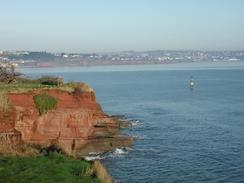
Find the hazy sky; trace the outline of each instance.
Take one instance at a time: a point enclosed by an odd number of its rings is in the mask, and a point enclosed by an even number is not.
[[[244,49],[244,0],[37,0],[0,0],[0,50],[28,50],[51,51],[86,52],[120,51],[127,50],[140,50],[167,49],[198,49],[211,50]]]

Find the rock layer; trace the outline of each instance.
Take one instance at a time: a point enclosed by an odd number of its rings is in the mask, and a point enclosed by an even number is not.
[[[38,90],[34,90],[22,93],[9,93],[8,97],[14,108],[9,113],[0,113],[0,142],[5,141],[5,137],[1,139],[1,135],[3,136],[7,134],[9,135],[9,142],[13,143],[24,142],[32,144],[37,144],[46,147],[52,145],[56,145],[68,154],[75,155],[85,155],[92,151],[101,152],[117,147],[127,146],[132,144],[132,138],[122,136],[118,134],[119,126],[119,122],[113,118],[108,116],[103,112],[101,106],[96,102],[94,90],[68,92],[56,89],[40,89]],[[40,116],[33,101],[34,96],[41,93],[45,93],[56,98],[57,102],[56,109],[48,112]]]

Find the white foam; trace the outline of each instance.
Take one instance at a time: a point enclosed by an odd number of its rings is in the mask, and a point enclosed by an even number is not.
[[[123,157],[128,154],[129,154],[129,152],[133,150],[132,148],[128,147],[124,147],[120,148],[117,148],[113,151],[111,153],[110,152],[108,156],[111,157]]]
[[[88,161],[98,160],[103,159],[105,158],[100,156],[101,155],[97,155],[95,156],[85,156],[84,159]]]
[[[84,159],[88,161],[99,160],[104,159],[108,157],[123,157],[129,153],[129,152],[133,150],[132,148],[128,147],[122,147],[120,148],[116,148],[112,151],[105,153],[100,154],[96,152],[90,152],[89,155],[84,157]]]
[[[116,148],[113,153],[116,154],[120,155],[123,154],[128,154],[128,153],[125,148]]]
[[[142,123],[138,120],[132,120],[131,123],[132,126],[137,126],[141,124]]]
[[[135,127],[143,125],[142,124],[142,122],[138,120],[130,119],[125,119],[127,120],[123,120],[130,123],[132,127]]]
[[[99,155],[99,153],[97,152],[90,152],[89,155]]]

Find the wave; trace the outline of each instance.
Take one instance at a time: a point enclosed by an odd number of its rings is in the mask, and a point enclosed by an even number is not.
[[[123,157],[128,154],[131,153],[129,152],[133,150],[133,149],[129,147],[123,147],[121,148],[117,148],[113,150],[113,151],[108,154],[108,157],[113,157],[111,158],[119,157]]]
[[[121,148],[116,148],[113,153],[116,154],[120,155],[123,154],[128,154],[128,152]]]
[[[85,156],[84,159],[88,161],[99,160],[104,159],[108,157],[113,157],[111,158],[117,157],[121,157],[126,155],[130,153],[129,152],[133,150],[132,148],[128,147],[122,147],[120,148],[116,148],[112,151],[106,153],[102,153],[92,152],[88,154],[90,155]]]
[[[100,160],[105,158],[99,155],[95,155],[97,156],[86,156],[83,158],[87,161]]]
[[[85,160],[90,161],[104,159],[104,158],[103,154],[96,152],[91,152],[86,156],[84,158]]]
[[[130,121],[132,126],[133,127],[141,126],[142,124],[142,122],[138,120],[132,120]]]

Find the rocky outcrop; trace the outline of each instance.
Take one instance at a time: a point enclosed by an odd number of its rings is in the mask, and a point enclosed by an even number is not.
[[[57,89],[40,89],[22,93],[9,93],[8,97],[14,108],[9,113],[0,113],[0,140],[1,138],[1,134],[9,134],[9,141],[17,143],[22,141],[31,144],[37,144],[46,147],[52,145],[56,145],[68,154],[75,155],[85,155],[92,151],[101,152],[109,150],[115,147],[127,146],[132,144],[132,138],[122,136],[118,134],[119,124],[117,120],[107,115],[103,112],[101,106],[96,102],[94,90],[89,89],[86,84],[85,90],[80,87],[72,92],[64,91]],[[33,100],[34,95],[45,93],[57,99],[57,104],[56,109],[40,115]]]

